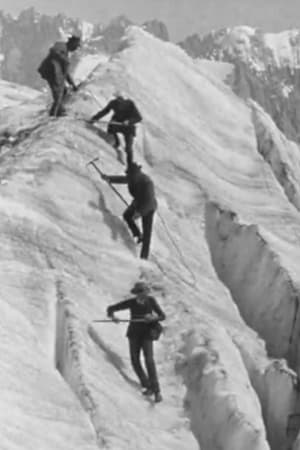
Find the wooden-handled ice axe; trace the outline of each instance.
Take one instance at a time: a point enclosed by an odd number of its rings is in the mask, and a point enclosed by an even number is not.
[[[121,200],[126,206],[129,206],[128,202],[125,199],[113,185],[110,181],[105,175],[99,168],[96,163],[99,159],[98,157],[94,158],[94,159],[87,163],[87,166],[91,164],[97,172],[98,172],[102,179],[104,179],[115,193]]]

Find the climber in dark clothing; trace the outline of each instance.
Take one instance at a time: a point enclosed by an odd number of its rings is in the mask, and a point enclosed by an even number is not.
[[[119,133],[123,134],[125,141],[125,150],[127,157],[127,166],[133,161],[133,141],[136,133],[136,129],[135,125],[143,119],[135,104],[132,100],[126,99],[119,93],[117,93],[115,98],[108,103],[106,107],[90,118],[90,123],[100,119],[104,116],[113,111],[113,114],[107,128],[107,133],[113,135],[115,142],[114,148],[118,149],[120,145],[118,134]]]
[[[151,237],[154,214],[157,207],[157,201],[155,195],[154,185],[150,177],[145,174],[141,171],[141,166],[133,163],[128,166],[125,176],[111,176],[102,174],[102,178],[110,183],[123,184],[127,183],[129,192],[133,198],[132,202],[124,212],[123,217],[135,238],[137,238],[137,243],[142,243],[140,258],[147,259],[149,255]],[[133,219],[142,218],[142,233]]]
[[[138,322],[130,322],[126,335],[129,340],[129,348],[132,365],[140,381],[144,395],[150,395],[154,394],[155,401],[159,403],[162,399],[156,368],[153,356],[153,340],[157,339],[154,329],[159,326],[158,322],[166,319],[164,313],[153,296],[149,296],[149,287],[143,282],[137,282],[130,292],[137,296],[110,306],[107,309],[107,314],[113,321],[118,322],[118,318],[114,317],[114,312],[127,309],[130,309],[130,320],[142,319],[144,321]],[[147,373],[146,374],[141,364],[140,357],[141,350],[143,351]]]
[[[71,36],[66,43],[64,42],[57,42],[51,47],[47,56],[42,62],[38,69],[38,71],[42,77],[47,81],[51,90],[53,98],[53,103],[49,113],[52,116],[60,116],[65,114],[65,110],[63,104],[67,92],[66,83],[70,84],[75,92],[77,88],[69,72],[69,67],[70,63],[69,56],[69,52],[75,51],[80,45],[80,38],[76,36]]]

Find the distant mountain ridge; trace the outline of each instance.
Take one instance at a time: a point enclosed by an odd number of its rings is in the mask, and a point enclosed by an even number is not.
[[[300,39],[300,30],[290,30],[277,33],[264,33],[257,29],[245,26],[239,26],[232,28],[228,28],[212,32],[202,37],[194,34],[178,44],[193,58],[202,58],[219,61],[225,61],[234,64],[234,89],[236,93],[244,98],[251,98],[258,102],[272,117],[280,129],[292,140],[300,141]]]
[[[57,40],[64,38],[73,33],[79,34],[82,38],[83,44],[80,55],[99,52],[111,54],[119,48],[120,42],[128,25],[134,24],[124,16],[115,17],[108,25],[94,24],[84,21],[71,19],[64,15],[49,16],[37,13],[33,7],[21,12],[19,16],[15,18],[0,11],[0,78],[10,81],[36,88],[42,87],[42,82],[37,74],[36,69],[44,55],[48,52],[49,47]],[[141,25],[145,30],[164,40],[170,40],[167,28],[164,24],[153,19]]]
[[[300,142],[300,30],[290,30],[277,33],[264,33],[260,30],[246,26],[238,26],[210,32],[203,36],[195,34],[178,43],[191,57],[232,63],[234,68],[233,90],[244,99],[250,98],[256,101],[269,113],[280,129],[290,139]],[[28,8],[15,18],[0,12],[0,78],[38,89],[42,87],[43,83],[36,70],[40,62],[54,41],[65,38],[72,33],[81,34],[83,43],[81,49],[73,58],[74,65],[84,57],[105,56],[106,58],[120,49],[121,41],[128,26],[134,24],[126,16],[122,15],[115,18],[108,24],[93,24],[84,21],[71,19],[63,15],[49,16],[37,13],[34,8]],[[165,24],[157,20],[152,20],[140,25],[145,30],[165,41],[169,41],[169,34]]]

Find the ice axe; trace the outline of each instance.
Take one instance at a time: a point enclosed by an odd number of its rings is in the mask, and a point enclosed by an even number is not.
[[[115,193],[121,200],[126,206],[129,206],[128,202],[125,199],[113,185],[109,180],[104,177],[105,175],[99,168],[96,163],[99,159],[97,156],[96,158],[95,158],[87,163],[87,167],[88,165],[92,165],[94,168],[99,174],[102,179],[104,179]]]
[[[147,321],[144,319],[117,319],[117,322],[126,322],[124,323],[139,322],[139,323],[141,322],[145,323]],[[110,319],[95,319],[97,320],[92,320],[93,323],[107,323],[114,322],[114,320]]]

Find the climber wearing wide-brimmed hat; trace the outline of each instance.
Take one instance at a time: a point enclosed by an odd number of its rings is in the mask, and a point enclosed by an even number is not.
[[[143,394],[148,396],[154,394],[155,401],[158,402],[162,400],[153,353],[153,340],[157,340],[162,330],[162,328],[159,322],[165,319],[165,315],[161,308],[154,297],[150,295],[150,290],[146,282],[138,281],[130,291],[136,296],[107,307],[107,314],[113,321],[118,322],[118,319],[113,315],[117,311],[128,309],[130,310],[130,323],[128,327],[126,336],[129,338],[129,347],[132,366],[140,381],[143,390]],[[140,358],[142,349],[146,368],[146,373],[142,366]]]

